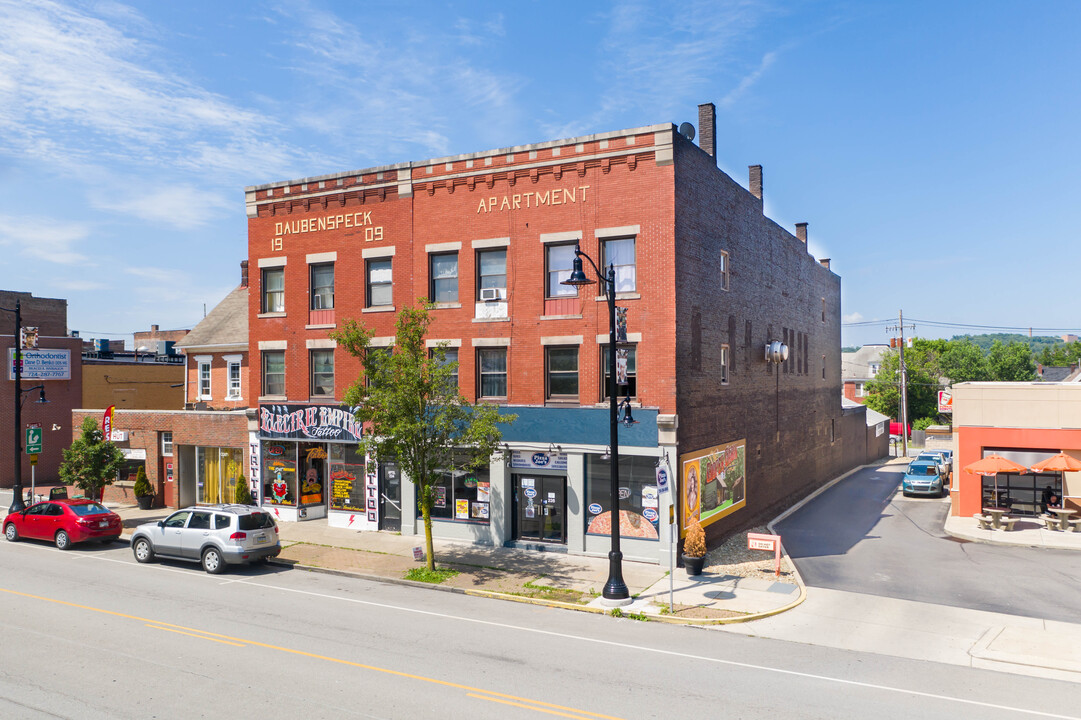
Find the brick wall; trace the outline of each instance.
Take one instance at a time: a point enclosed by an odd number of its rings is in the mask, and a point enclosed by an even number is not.
[[[865,447],[864,429],[844,416],[841,409],[840,350],[840,279],[809,256],[805,244],[762,214],[762,201],[716,168],[714,159],[692,144],[678,137],[675,150],[676,242],[676,355],[680,453],[684,453],[743,438],[747,441],[747,508],[709,526],[711,539],[745,525],[860,461],[845,449],[845,439],[858,431],[859,448]],[[765,345],[776,339],[790,346],[789,360],[779,365],[765,362]],[[723,384],[721,374],[721,346],[729,347],[729,384]],[[722,290],[720,252],[728,252],[729,290]]]
[[[67,303],[66,299],[36,298],[30,293],[14,291],[0,290],[0,307],[14,310],[17,300],[20,304],[21,318],[23,327],[39,327],[39,336],[63,337],[68,335],[67,320]],[[14,313],[2,313],[0,324],[9,334],[14,326]]]
[[[596,229],[638,225],[636,296],[618,301],[629,309],[628,330],[649,339],[638,350],[639,397],[644,405],[674,412],[676,387],[671,372],[675,352],[671,331],[675,310],[670,298],[675,265],[671,253],[673,219],[672,168],[655,163],[652,132],[638,137],[613,139],[606,150],[622,149],[627,154],[602,160],[595,157],[601,143],[586,143],[580,152],[572,146],[517,153],[495,156],[490,167],[478,160],[473,174],[465,178],[466,160],[437,165],[430,175],[424,167],[412,167],[413,196],[399,198],[393,189],[384,194],[365,190],[367,175],[357,185],[344,185],[338,197],[316,202],[292,200],[278,189],[281,202],[249,219],[249,251],[252,270],[249,333],[253,353],[261,341],[286,341],[286,392],[291,401],[309,400],[308,340],[327,338],[327,328],[308,329],[308,253],[336,252],[335,320],[354,317],[383,337],[394,336],[395,312],[365,312],[365,264],[362,251],[393,247],[394,310],[398,310],[429,294],[429,244],[459,243],[459,307],[435,308],[428,338],[461,340],[459,378],[463,395],[475,398],[476,372],[473,338],[511,338],[508,353],[509,404],[545,404],[545,353],[541,338],[579,336],[579,403],[591,406],[601,401],[601,348],[595,337],[608,334],[608,313],[598,285],[581,288],[571,310],[545,311],[545,233],[574,233],[587,255],[601,261]],[[507,237],[508,320],[495,322],[475,322],[476,253],[471,241]],[[259,317],[262,276],[258,260],[285,256],[285,318]],[[298,224],[330,214],[360,214],[367,219],[365,226],[283,235],[280,251],[274,244],[278,223]],[[340,350],[335,356],[337,395],[359,375],[359,364]],[[522,196],[560,196],[560,203],[526,207]],[[261,359],[251,358],[252,386],[261,387]],[[564,165],[533,167],[538,161],[565,159]],[[382,228],[382,240],[365,238],[371,227]],[[504,197],[511,203],[519,195],[519,208],[503,207]],[[304,190],[292,185],[290,195]]]
[[[55,484],[58,480],[58,469],[62,459],[62,450],[69,447],[71,411],[80,405],[82,396],[81,341],[77,338],[43,336],[39,337],[39,347],[46,349],[68,349],[71,363],[71,380],[40,380],[22,379],[22,390],[41,384],[45,385],[47,404],[36,403],[40,396],[38,391],[24,392],[21,416],[23,428],[19,429],[19,445],[23,443],[25,426],[30,423],[39,423],[43,431],[43,445],[38,464],[32,473],[37,484]],[[11,488],[14,483],[14,468],[15,438],[12,424],[14,417],[15,385],[5,367],[0,384],[0,487]],[[23,452],[21,464],[22,483],[26,488],[30,487],[32,474],[30,458]],[[6,359],[14,343],[10,330],[7,336],[0,335],[0,357]]]
[[[187,383],[186,396],[189,407],[197,402],[204,403],[207,409],[220,410],[236,410],[255,405],[249,389],[248,352],[207,353],[192,351],[187,357],[183,381]],[[227,357],[231,358],[240,355],[240,390],[241,394],[239,399],[227,399],[229,385]],[[200,397],[199,370],[199,363],[196,358],[200,358],[210,355],[211,369],[211,400],[205,400]],[[180,392],[183,400],[185,390],[181,387]]]
[[[96,360],[88,360],[83,363],[83,393],[80,407],[94,408],[114,405],[119,409],[181,409],[183,405],[183,392],[184,370],[182,365],[144,362],[119,362]]]
[[[117,408],[114,412],[113,429],[127,431],[129,440],[116,443],[119,447],[146,450],[146,471],[148,479],[156,490],[155,506],[175,507],[177,490],[180,474],[178,446],[229,447],[247,449],[247,420],[244,413],[212,411],[130,411]],[[135,499],[129,483],[120,482],[106,488],[105,497],[106,502],[134,503]],[[75,429],[72,439],[79,436],[78,429],[86,416],[92,417],[100,423],[105,409],[82,409],[71,412],[71,422]],[[170,458],[162,456],[161,432],[173,432],[174,453]],[[164,464],[167,460],[174,463],[174,482],[166,482]]]

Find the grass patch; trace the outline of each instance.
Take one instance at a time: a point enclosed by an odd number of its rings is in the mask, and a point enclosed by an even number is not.
[[[450,578],[459,575],[458,571],[450,569],[441,569],[429,570],[425,566],[420,568],[412,568],[405,573],[405,579],[413,581],[435,584],[439,584]]]
[[[586,604],[588,600],[583,592],[575,590],[542,585],[527,581],[523,586],[523,590],[509,593],[516,596],[576,604]]]

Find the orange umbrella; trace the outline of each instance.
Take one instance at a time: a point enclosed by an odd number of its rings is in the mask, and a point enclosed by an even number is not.
[[[1030,469],[1035,472],[1076,472],[1081,471],[1081,461],[1064,453],[1061,452],[1035,464]]]
[[[1025,473],[1029,469],[997,454],[993,453],[964,467],[964,471],[983,476],[994,476],[994,502],[999,502],[999,494],[997,488],[997,473],[1004,472]]]

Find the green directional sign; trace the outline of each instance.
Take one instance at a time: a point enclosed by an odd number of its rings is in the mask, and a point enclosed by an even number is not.
[[[25,442],[25,452],[29,455],[40,454],[42,451],[42,430],[39,426],[38,428],[31,427],[26,429]]]

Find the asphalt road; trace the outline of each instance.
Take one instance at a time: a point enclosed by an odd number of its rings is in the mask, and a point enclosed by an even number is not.
[[[775,527],[806,583],[811,586],[1081,624],[1081,554],[1063,550],[1003,546],[955,540],[946,536],[942,529],[949,507],[947,499],[903,497],[900,491],[903,464],[866,468],[842,480]]]
[[[1000,674],[988,671],[582,613],[273,567],[242,570],[210,577],[191,564],[136,565],[126,545],[81,548],[64,553],[42,543],[0,543],[0,717],[21,718],[347,718],[599,718],[722,717],[733,718],[957,718],[1078,717],[1076,684]]]

